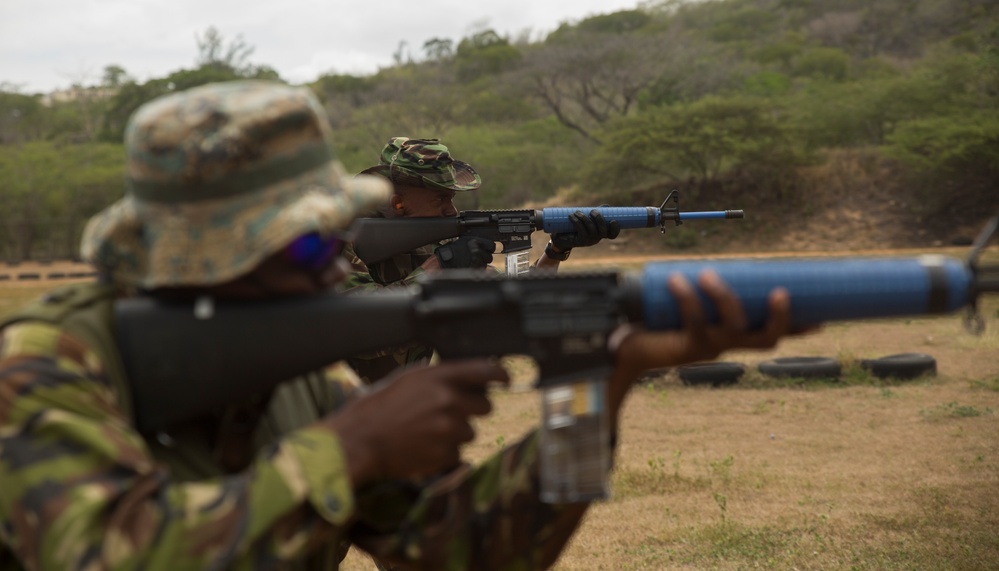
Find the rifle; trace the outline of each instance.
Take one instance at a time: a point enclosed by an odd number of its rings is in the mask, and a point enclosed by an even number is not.
[[[617,221],[621,229],[658,227],[664,235],[669,221],[678,226],[685,220],[718,219],[740,219],[745,216],[743,210],[703,211],[680,212],[679,207],[679,192],[673,189],[660,206],[618,207],[603,206],[593,207],[549,207],[541,209],[462,211],[455,217],[399,218],[362,218],[355,221],[351,229],[355,252],[360,259],[367,264],[376,263],[423,246],[468,234],[501,243],[506,259],[507,275],[518,275],[526,272],[530,263],[531,234],[538,229],[548,233],[574,233],[575,229],[568,216],[578,210],[588,214],[591,210],[598,210],[608,222]]]
[[[967,307],[966,327],[980,333],[985,323],[977,313],[977,300],[982,293],[999,292],[999,266],[981,266],[979,256],[999,225],[999,216],[980,234],[966,260],[931,255],[912,258],[866,258],[759,261],[649,262],[640,273],[535,273],[513,278],[475,271],[455,271],[424,279],[415,286],[348,295],[326,295],[261,302],[214,302],[207,297],[188,304],[141,297],[115,301],[115,327],[126,375],[130,381],[137,426],[142,432],[153,432],[253,394],[269,391],[281,382],[324,367],[350,355],[419,341],[436,348],[443,359],[522,354],[537,360],[543,405],[541,478],[556,488],[548,497],[558,501],[602,498],[605,470],[598,479],[562,474],[582,462],[607,466],[607,428],[602,422],[601,382],[613,368],[606,341],[613,330],[628,321],[656,331],[682,327],[677,307],[666,287],[667,276],[677,271],[692,280],[706,269],[716,270],[741,298],[751,328],[761,328],[767,317],[767,295],[777,285],[789,289],[793,324],[802,326],[831,321],[950,313]],[[585,403],[577,423],[566,407]],[[709,300],[700,293],[710,320],[718,316]]]

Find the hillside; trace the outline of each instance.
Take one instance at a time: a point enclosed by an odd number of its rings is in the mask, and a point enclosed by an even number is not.
[[[526,204],[659,204],[671,189],[680,189],[684,209],[744,209],[748,218],[733,223],[703,223],[669,233],[668,250],[742,251],[907,248],[966,242],[986,217],[999,211],[999,7],[995,0],[653,0],[638,7],[566,23],[545,38],[506,37],[491,29],[475,29],[465,38],[428,38],[421,56],[400,51],[397,63],[366,77],[329,73],[307,86],[319,97],[328,114],[338,156],[351,173],[372,165],[385,141],[394,136],[440,138],[454,156],[474,166],[484,180],[475,208],[511,208]],[[85,219],[122,195],[122,133],[128,117],[140,105],[162,95],[211,82],[256,78],[282,81],[269,66],[248,61],[230,61],[201,46],[196,66],[140,83],[111,61],[99,85],[76,85],[60,100],[0,89],[0,260],[54,259],[73,255]],[[214,33],[218,48],[247,46]]]
[[[621,197],[615,204],[656,205],[674,188],[681,192],[681,210],[710,210],[743,209],[746,215],[743,220],[711,220],[687,222],[679,226],[669,225],[665,238],[657,231],[627,231],[614,242],[579,252],[580,257],[627,253],[632,255],[794,252],[835,252],[926,249],[969,245],[990,218],[999,215],[999,189],[960,194],[956,199],[946,200],[946,187],[930,198],[911,186],[893,161],[876,161],[861,169],[863,151],[834,152],[824,164],[802,170],[800,184],[808,189],[791,197],[760,195],[734,181],[686,188],[681,185],[656,187]],[[557,197],[531,207],[598,203],[571,195]]]

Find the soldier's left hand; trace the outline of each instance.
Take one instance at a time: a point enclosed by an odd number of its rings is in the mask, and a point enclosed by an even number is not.
[[[818,326],[800,328],[792,326],[790,293],[784,288],[776,288],[768,295],[768,319],[761,329],[749,330],[747,317],[738,295],[714,271],[706,271],[697,277],[696,286],[679,274],[670,276],[667,282],[668,289],[677,302],[683,328],[677,331],[638,331],[626,325],[616,332],[612,345],[616,350],[617,363],[634,375],[645,370],[713,359],[729,349],[772,349],[782,337],[798,335],[816,330]],[[718,315],[717,323],[709,323],[703,300],[696,291],[701,291],[714,306]]]
[[[599,210],[593,209],[588,215],[579,210],[569,215],[569,220],[573,224],[575,231],[566,233],[556,233],[551,235],[552,245],[560,252],[565,252],[576,247],[586,247],[595,245],[603,239],[613,239],[617,237],[620,231],[620,227],[617,221],[608,222],[602,215]]]

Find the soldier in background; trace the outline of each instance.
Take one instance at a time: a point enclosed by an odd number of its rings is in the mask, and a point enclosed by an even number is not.
[[[379,163],[362,170],[361,175],[378,175],[392,182],[392,197],[373,215],[388,218],[423,217],[453,217],[459,215],[454,203],[455,193],[476,191],[481,185],[481,177],[470,164],[453,158],[448,148],[437,139],[413,139],[406,137],[392,137],[381,151]],[[496,243],[479,237],[466,235],[453,240],[427,245],[374,264],[365,264],[349,246],[346,255],[354,268],[342,287],[345,292],[364,291],[386,287],[411,285],[422,275],[446,269],[485,269],[492,261]],[[615,239],[621,230],[616,222],[608,223],[597,210],[587,215],[578,211],[569,216],[576,232],[552,235],[543,255],[534,264],[535,268],[557,271],[561,261],[565,261],[574,247],[588,247],[607,239]],[[415,344],[352,357],[348,361],[365,383],[374,383],[402,365],[430,363],[434,353],[430,346]]]
[[[141,380],[125,378],[112,323],[112,301],[123,295],[192,299],[202,295],[252,302],[324,293],[345,275],[343,232],[357,213],[389,198],[388,184],[375,178],[346,179],[331,150],[328,122],[318,102],[308,90],[267,82],[236,82],[204,86],[160,98],[138,108],[126,127],[127,195],[89,221],[81,250],[103,279],[58,290],[0,324],[0,564],[6,569],[337,569],[349,542],[387,563],[413,569],[535,570],[551,567],[578,525],[589,504],[544,505],[538,497],[538,438],[535,430],[476,467],[461,463],[460,446],[475,438],[470,418],[489,413],[488,383],[508,381],[506,372],[489,360],[475,359],[405,369],[369,391],[358,391],[355,377],[342,368],[288,381],[267,395],[235,395],[232,405],[152,435],[136,431],[128,388]],[[708,359],[733,346],[768,348],[790,330],[787,292],[775,291],[770,298],[771,321],[763,332],[748,332],[739,299],[713,274],[704,274],[698,283],[716,305],[721,324],[709,326],[693,285],[677,275],[668,283],[688,327],[684,331],[652,333],[621,329],[614,334],[615,367],[606,394],[612,427],[634,379],[646,369]]]

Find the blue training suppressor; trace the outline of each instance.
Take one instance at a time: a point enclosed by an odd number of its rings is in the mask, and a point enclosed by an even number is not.
[[[661,226],[667,221],[702,219],[729,219],[744,218],[743,210],[703,211],[677,212],[650,206],[634,207],[619,207],[599,206],[597,207],[547,207],[540,211],[541,222],[535,225],[549,234],[575,232],[575,228],[569,219],[569,215],[578,210],[588,215],[592,210],[597,210],[608,222],[617,221],[621,229],[647,228]]]
[[[626,278],[640,291],[641,312],[646,328],[656,330],[679,329],[682,325],[678,307],[666,286],[668,277],[674,273],[682,274],[696,286],[698,276],[706,270],[714,270],[735,292],[742,301],[751,328],[758,329],[764,325],[768,313],[767,299],[771,290],[780,285],[790,292],[793,325],[804,326],[833,321],[948,313],[956,311],[972,302],[976,292],[974,275],[964,262],[938,255],[929,255],[916,258],[863,258],[824,260],[658,262],[647,264],[644,270]],[[710,321],[717,322],[717,312],[713,303],[697,288]]]

